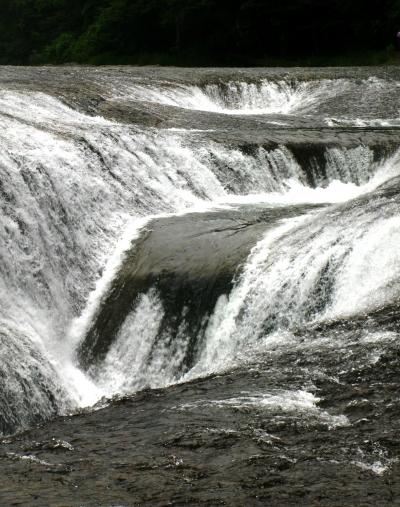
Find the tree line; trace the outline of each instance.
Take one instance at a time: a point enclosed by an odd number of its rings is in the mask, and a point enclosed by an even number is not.
[[[304,58],[321,58],[358,52],[389,51],[394,47],[396,34],[400,29],[400,0],[138,0],[0,0],[0,64],[81,63],[192,63],[196,65],[231,64],[250,64],[259,62],[296,60]]]

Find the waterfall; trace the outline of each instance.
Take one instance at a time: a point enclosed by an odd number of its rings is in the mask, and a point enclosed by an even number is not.
[[[362,144],[354,147],[323,146],[323,162],[312,156],[306,166],[292,148],[283,144],[242,146],[194,136],[189,132],[123,124],[87,114],[48,93],[2,86],[0,90],[0,206],[0,257],[1,261],[0,304],[1,377],[7,380],[0,398],[0,432],[8,433],[80,407],[94,404],[101,396],[133,392],[147,386],[161,386],[223,369],[243,351],[276,332],[350,314],[371,311],[397,298],[398,261],[395,245],[398,240],[397,199],[378,186],[398,174],[398,154],[380,160],[373,148]],[[302,212],[281,221],[254,246],[244,265],[232,280],[232,292],[220,295],[211,315],[206,316],[193,351],[184,308],[178,318],[182,324],[171,335],[160,325],[167,312],[156,286],[139,295],[118,331],[103,363],[94,372],[82,371],[76,359],[77,348],[82,344],[129,252],[142,240],[151,220],[178,217],[195,211],[232,210],[250,201],[273,209],[307,203],[332,205]],[[356,86],[346,79],[291,82],[287,80],[196,85],[152,86],[127,84],[111,90],[111,96],[211,112],[247,114],[304,114]],[[348,302],[346,298],[363,272],[367,277]],[[194,363],[181,369],[190,348]],[[385,276],[377,276],[376,265]]]
[[[290,220],[267,235],[254,248],[236,286],[228,297],[222,296],[210,321],[204,349],[194,371],[209,372],[222,367],[229,361],[247,350],[268,344],[270,338],[323,322],[356,317],[378,310],[400,297],[400,285],[399,254],[396,247],[399,240],[399,223],[398,213],[400,202],[398,195],[399,181],[395,179],[387,190],[366,195],[348,204],[339,205],[326,211]]]
[[[173,86],[164,85],[161,89],[140,85],[126,86],[114,91],[117,97],[159,103],[165,105],[225,114],[289,114],[306,111],[316,105],[322,100],[326,100],[347,89],[352,84],[345,80],[327,80],[318,81],[293,82],[289,80],[273,81],[264,80],[258,83],[236,82],[209,84],[202,86],[185,85]]]
[[[357,102],[353,101],[355,97],[359,105],[367,102],[370,110],[374,108],[373,100],[384,92],[389,92],[397,95],[398,85],[397,81],[378,78],[366,78],[358,81],[346,78],[324,79],[294,79],[286,76],[280,79],[262,79],[255,82],[247,81],[218,80],[214,83],[200,83],[196,85],[163,80],[154,84],[148,82],[141,83],[118,80],[111,81],[112,98],[118,99],[138,101],[207,112],[234,115],[306,115],[322,111],[333,102],[339,103],[343,100],[347,102],[346,112],[348,113],[350,99],[352,108],[357,108]],[[332,125],[353,125],[357,126],[378,125],[382,126],[396,124],[389,121],[383,122],[379,119],[353,118],[343,115],[340,118],[327,116],[326,121]]]

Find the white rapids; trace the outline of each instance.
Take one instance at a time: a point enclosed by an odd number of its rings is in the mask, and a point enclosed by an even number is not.
[[[149,364],[147,360],[164,309],[155,290],[141,296],[140,304],[124,323],[102,367],[103,377],[96,382],[78,368],[74,353],[127,250],[151,217],[171,215],[248,202],[261,202],[269,206],[305,203],[331,203],[336,206],[371,192],[385,181],[399,174],[400,164],[397,154],[377,163],[372,149],[365,146],[350,148],[328,147],[325,154],[325,175],[315,173],[315,188],[310,187],[304,170],[288,147],[258,148],[253,154],[209,140],[196,144],[190,133],[128,126],[75,111],[60,100],[43,93],[2,89],[0,93],[0,196],[1,200],[0,239],[1,278],[0,283],[0,374],[5,380],[3,394],[12,405],[7,423],[19,430],[28,427],[31,421],[96,403],[101,397],[135,391],[145,385],[162,386],[177,381],[174,366],[180,359],[179,335],[174,350],[160,349]],[[189,378],[221,370],[247,348],[257,346],[258,338],[289,326],[374,309],[398,296],[400,222],[393,209],[380,213],[365,205],[361,217],[356,210],[337,215],[334,207],[282,223],[255,246],[231,294],[220,299],[209,323],[204,348]],[[350,86],[345,79],[295,84],[287,82],[229,83],[222,88],[212,84],[202,88],[185,86],[159,89],[132,87],[120,90],[118,96],[211,112],[250,114],[302,114]],[[329,304],[317,309],[310,303],[326,269],[331,273]],[[369,275],[355,292],[350,290],[366,271]],[[273,315],[274,325],[265,333],[265,320]],[[168,358],[170,370],[160,372],[159,364]]]

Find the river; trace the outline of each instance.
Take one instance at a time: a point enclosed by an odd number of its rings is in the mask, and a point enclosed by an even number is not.
[[[0,380],[0,504],[5,505],[152,505],[319,505],[323,506],[394,505],[400,501],[399,374],[400,222],[400,70],[396,68],[297,69],[182,69],[147,67],[0,67]]]

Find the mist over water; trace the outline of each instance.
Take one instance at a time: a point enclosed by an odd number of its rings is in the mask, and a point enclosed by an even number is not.
[[[5,383],[0,399],[0,433],[8,434],[99,401],[103,397],[130,394],[148,387],[163,387],[235,368],[269,346],[314,326],[374,313],[398,302],[400,296],[398,243],[400,234],[398,186],[400,159],[396,147],[379,149],[366,143],[318,146],[305,161],[295,143],[249,145],[221,141],[190,128],[161,128],[102,117],[53,93],[0,84],[0,173],[1,216],[0,251],[1,262],[0,305],[1,377]],[[146,103],[219,115],[282,115],[281,124],[300,118],[330,127],[398,125],[390,110],[375,118],[362,117],[362,107],[379,93],[391,93],[400,86],[394,80],[333,78],[316,80],[287,79],[248,81],[225,81],[196,84],[169,83],[155,84],[123,82],[123,78],[108,81],[100,74],[92,79],[115,102]],[[176,316],[156,277],[156,267],[149,267],[129,301],[109,299],[131,263],[140,267],[146,263],[139,255],[159,229],[176,249],[174,268],[181,280],[191,274],[184,271],[182,238],[168,237],[168,227],[180,219],[190,233],[191,223],[218,219],[220,213],[227,213],[232,221],[251,206],[275,216],[257,219],[260,230],[246,245],[234,271],[221,274],[220,286],[195,318],[191,316],[193,301],[176,307]],[[315,399],[306,390],[298,396],[284,389],[281,394],[251,394],[222,403],[269,405],[277,400],[285,410],[309,410],[316,417]],[[107,337],[96,325],[105,310],[120,317]],[[348,117],[340,116],[346,99],[351,107],[354,90],[361,92],[360,109]],[[182,294],[184,283],[171,284],[171,294]],[[98,357],[95,349],[102,340],[108,342]],[[221,245],[220,258],[229,257]],[[216,226],[212,234],[225,230]],[[85,349],[85,361],[78,359]]]

